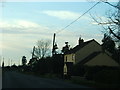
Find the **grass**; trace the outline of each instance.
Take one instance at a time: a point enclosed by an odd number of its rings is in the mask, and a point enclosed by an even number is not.
[[[80,77],[73,77],[69,80],[65,80],[68,82],[75,83],[73,84],[78,84],[90,87],[95,88],[120,88],[120,85],[118,84],[112,84],[104,83],[100,83],[93,81],[87,80]]]

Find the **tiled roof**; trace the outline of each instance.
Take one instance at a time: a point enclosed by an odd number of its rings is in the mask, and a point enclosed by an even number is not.
[[[93,39],[91,40],[90,40],[86,42],[84,42],[80,45],[75,46],[75,47],[67,52],[65,53],[68,54],[74,53],[82,48],[88,44],[93,41],[96,41]]]

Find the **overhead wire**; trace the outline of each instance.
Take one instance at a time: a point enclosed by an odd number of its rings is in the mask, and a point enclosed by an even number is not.
[[[96,6],[96,5],[100,3],[100,1],[95,4],[85,12],[76,19],[66,26],[60,30],[55,33],[60,33],[61,32],[70,26],[77,21],[83,16]]]

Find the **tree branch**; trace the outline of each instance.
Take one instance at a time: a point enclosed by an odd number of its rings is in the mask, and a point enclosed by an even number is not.
[[[109,26],[108,27],[108,28],[113,35],[118,39],[120,40],[120,37],[115,34]]]

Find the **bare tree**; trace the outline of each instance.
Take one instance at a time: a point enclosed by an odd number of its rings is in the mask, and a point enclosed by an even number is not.
[[[38,40],[36,44],[37,46],[35,48],[35,54],[39,59],[42,58],[43,58],[48,55],[48,53],[50,49],[50,42],[51,44],[50,40]]]
[[[117,4],[116,5],[112,5],[112,4],[108,2],[103,2],[106,3],[115,8],[117,9],[113,12],[112,11],[108,11],[107,18],[109,19],[103,22],[102,20],[103,19],[99,17],[99,20],[95,18],[95,17],[91,15],[91,16],[95,22],[99,25],[101,25],[104,29],[105,31],[106,29],[105,33],[106,33],[111,37],[112,37],[113,40],[117,42],[120,42],[120,0],[119,0]]]
[[[113,36],[119,40],[120,40],[120,0],[119,0],[118,4],[115,6],[117,7],[115,12],[114,13],[109,15],[109,17],[110,21],[108,21],[113,23],[110,23],[108,27],[109,33],[113,35]]]

